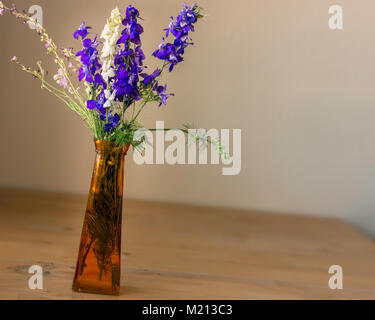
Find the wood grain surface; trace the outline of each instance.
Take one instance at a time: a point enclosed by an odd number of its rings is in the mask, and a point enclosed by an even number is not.
[[[123,227],[121,293],[118,297],[105,296],[72,292],[71,288],[86,203],[86,196],[8,189],[0,189],[0,299],[375,299],[375,245],[372,240],[350,225],[340,220],[201,207],[138,201],[125,201]],[[29,267],[35,264],[42,265],[44,273],[44,290],[32,290],[28,288]],[[329,277],[328,270],[331,265],[341,265],[344,272],[344,290],[331,290],[328,286]]]

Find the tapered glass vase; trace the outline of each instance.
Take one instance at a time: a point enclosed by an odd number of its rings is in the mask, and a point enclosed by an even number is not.
[[[95,140],[96,156],[86,211],[83,226],[78,257],[73,285],[73,290],[81,292],[85,292],[103,294],[118,295],[120,291],[121,234],[122,216],[123,183],[124,167],[124,160],[128,147],[120,146],[112,142],[101,140]]]

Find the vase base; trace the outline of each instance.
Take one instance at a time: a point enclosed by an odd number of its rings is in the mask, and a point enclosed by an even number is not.
[[[99,288],[101,287],[94,287],[89,285],[85,285],[81,284],[82,285],[74,285],[72,286],[72,290],[78,292],[83,293],[100,294],[105,295],[109,295],[118,296],[120,292],[119,293],[119,289],[115,289],[108,287],[107,288],[105,287]]]

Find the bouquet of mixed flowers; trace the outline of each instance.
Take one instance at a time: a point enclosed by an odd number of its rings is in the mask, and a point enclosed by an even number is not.
[[[33,23],[36,30],[48,53],[53,54],[57,65],[57,73],[53,78],[57,84],[47,80],[48,71],[44,70],[39,60],[36,69],[23,65],[16,56],[11,60],[20,65],[22,69],[41,81],[41,87],[54,95],[86,121],[88,127],[93,131],[95,139],[111,141],[123,145],[139,146],[140,142],[134,139],[134,134],[141,126],[137,118],[148,103],[155,102],[160,106],[167,104],[167,99],[175,94],[167,92],[167,85],[159,83],[161,76],[166,70],[170,72],[182,61],[186,48],[193,44],[189,34],[194,31],[195,24],[203,17],[202,10],[197,4],[189,6],[184,4],[182,10],[176,19],[172,17],[162,42],[152,55],[163,63],[150,73],[144,63],[145,55],[142,49],[141,35],[144,31],[139,21],[141,19],[138,10],[132,6],[128,6],[124,14],[117,8],[113,9],[100,36],[91,33],[91,28],[83,22],[72,36],[82,43],[82,49],[77,52],[70,48],[61,48],[56,45],[43,26],[25,12],[18,11],[15,6],[7,7],[0,0],[0,15],[7,12],[26,23]],[[84,89],[79,87],[77,80],[84,85]]]
[[[139,11],[132,6],[128,6],[124,14],[117,8],[113,9],[100,36],[91,33],[91,28],[83,22],[72,36],[82,43],[82,49],[77,52],[70,48],[58,47],[42,26],[25,12],[17,10],[15,6],[7,7],[0,0],[0,16],[7,12],[24,22],[34,26],[48,53],[53,54],[54,60],[58,67],[53,79],[56,83],[48,79],[48,73],[42,66],[41,62],[37,61],[37,68],[28,67],[21,63],[17,57],[13,57],[12,61],[41,82],[41,87],[53,94],[81,117],[94,134],[97,153],[92,178],[73,286],[74,290],[100,293],[119,294],[121,250],[121,225],[124,155],[130,146],[138,148],[146,138],[139,139],[135,137],[137,130],[142,128],[137,118],[148,103],[155,102],[160,106],[166,105],[167,101],[173,94],[167,92],[167,85],[160,83],[161,76],[166,70],[170,72],[182,61],[186,48],[193,44],[190,35],[199,19],[203,18],[202,9],[195,4],[190,6],[184,4],[182,10],[176,19],[172,18],[161,43],[152,55],[162,61],[161,66],[149,72],[144,63],[145,55],[142,49],[141,36],[144,30],[140,23]],[[194,138],[204,144],[206,140],[198,135]],[[189,134],[188,125],[183,132]]]

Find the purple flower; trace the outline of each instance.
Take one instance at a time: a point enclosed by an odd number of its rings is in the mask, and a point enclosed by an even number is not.
[[[91,27],[87,26],[85,26],[85,22],[83,22],[77,30],[73,33],[73,37],[76,39],[78,39],[80,36],[83,40],[88,34],[88,29],[91,29]]]
[[[126,10],[125,18],[122,22],[124,26],[124,29],[120,38],[116,43],[122,47],[114,58],[115,72],[114,83],[112,87],[112,91],[116,90],[116,96],[115,100],[123,103],[127,106],[131,105],[133,102],[141,99],[141,95],[138,88],[139,84],[139,76],[143,69],[143,61],[145,57],[144,53],[141,47],[141,43],[140,36],[143,32],[143,28],[137,21],[140,12],[132,6],[129,6]]]
[[[126,10],[126,18],[125,20],[129,21],[136,20],[139,16],[139,11],[137,9],[130,5]],[[124,25],[126,25],[125,23]]]
[[[100,113],[102,115],[106,114],[106,110],[103,106],[106,101],[106,100],[104,92],[103,90],[99,95],[97,99],[98,100],[88,100],[86,105],[88,109],[92,109],[90,110],[97,109]]]
[[[107,114],[109,115],[103,114],[99,117],[102,121],[106,121],[104,130],[106,131],[104,132],[112,132],[118,125],[120,121],[120,118],[118,114],[117,113],[113,114],[112,115],[112,111],[111,111]]]
[[[179,63],[183,61],[183,55],[186,47],[193,44],[189,36],[189,32],[194,32],[194,25],[202,16],[200,13],[201,8],[200,8],[195,4],[191,6],[184,4],[183,9],[177,17],[176,22],[172,16],[171,21],[168,28],[165,29],[166,33],[166,38],[168,38],[170,33],[175,37],[174,41],[170,43],[165,43],[165,38],[157,50],[153,52],[153,56],[161,60],[165,61],[170,64],[169,71],[171,72],[175,66]]]
[[[155,90],[158,94],[161,100],[161,101],[159,105],[159,108],[162,104],[167,105],[167,100],[170,96],[174,96],[174,94],[173,93],[167,94],[165,93],[167,89],[167,85],[163,86],[156,86],[156,88]]]
[[[167,100],[170,96],[174,96],[174,94],[172,93],[166,94],[167,86],[167,85],[161,86],[163,85],[159,85],[158,81],[156,79],[161,73],[161,69],[157,69],[150,75],[146,73],[142,73],[141,75],[144,79],[142,83],[146,86],[150,86],[155,93],[158,97],[160,102],[159,107],[163,104],[165,105],[167,104]]]
[[[96,73],[94,77],[94,82],[97,86],[101,86],[104,90],[105,89],[107,88],[107,84],[104,80],[101,74],[97,73]]]
[[[100,74],[96,73],[101,70],[101,65],[98,58],[99,54],[97,48],[99,44],[96,37],[92,40],[86,37],[82,42],[83,46],[82,50],[77,53],[76,56],[80,56],[80,59],[82,63],[82,66],[79,71],[79,81],[82,81],[84,79],[89,83],[94,83],[96,87],[102,86],[104,89],[106,85],[104,81]]]
[[[87,105],[86,105],[88,109],[92,109],[90,110],[97,108],[98,104],[99,103],[95,100],[88,100],[87,103]]]
[[[145,85],[147,85],[151,83],[160,75],[161,71],[158,67],[154,72],[150,75],[146,73],[139,74],[144,78],[143,83]]]
[[[132,6],[130,6],[126,9],[126,13],[125,18],[122,22],[122,23],[125,27],[123,31],[122,30],[122,35],[118,41],[117,44],[124,44],[128,41],[135,44],[141,44],[140,37],[140,36],[143,32],[144,31],[142,26],[141,25],[137,23],[137,19],[139,16],[139,11]]]

